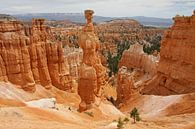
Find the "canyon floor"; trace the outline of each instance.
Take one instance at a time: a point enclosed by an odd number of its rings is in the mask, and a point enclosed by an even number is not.
[[[194,103],[195,105],[195,94],[176,95],[168,96],[140,95],[136,95],[126,103],[121,106],[120,111],[110,103],[104,100],[98,99],[93,109],[80,113],[77,111],[79,103],[78,95],[75,93],[69,93],[59,90],[54,87],[50,90],[46,90],[41,86],[37,85],[36,88],[37,89],[35,93],[28,93],[14,85],[9,83],[1,83],[0,86],[0,129],[42,129],[65,129],[63,128],[72,129],[113,129],[117,128],[117,122],[114,121],[119,119],[119,117],[123,118],[127,117],[131,120],[125,124],[124,123],[124,128],[143,129],[194,129],[195,125],[195,113],[191,113],[195,111]],[[29,107],[24,103],[31,100],[37,100],[43,98],[50,98],[55,97],[57,101],[56,109],[52,109],[33,107]],[[129,118],[129,113],[133,107],[138,107],[141,117],[141,121],[134,124],[132,119]]]

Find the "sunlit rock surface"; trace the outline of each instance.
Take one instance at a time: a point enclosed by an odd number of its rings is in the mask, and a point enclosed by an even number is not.
[[[143,91],[142,92],[146,94],[154,94],[163,95],[178,94],[195,92],[195,11],[192,16],[188,17],[181,16],[177,16],[173,18],[174,22],[173,26],[166,32],[164,37],[161,43],[161,48],[159,66],[158,64],[157,72],[156,76],[149,82],[146,85]]]
[[[44,19],[32,19],[32,27],[25,27],[21,22],[17,21],[1,21],[0,24],[0,81],[9,81],[14,84],[21,86],[25,90],[31,92],[35,92],[35,84],[40,84],[47,89],[51,89],[52,85],[60,89],[65,90],[71,90],[71,78],[69,72],[65,69],[68,69],[65,64],[66,63],[63,50],[61,44],[53,43],[49,40],[51,36],[50,33],[50,29],[44,25]]]
[[[80,67],[79,74],[78,93],[79,94],[81,98],[81,102],[79,106],[79,110],[82,111],[89,109],[91,107],[95,100],[95,94],[96,96],[99,94],[101,87],[106,81],[106,69],[101,63],[100,56],[99,58],[98,51],[100,47],[100,46],[98,37],[95,35],[94,30],[92,19],[92,16],[94,12],[91,10],[86,10],[85,13],[86,23],[84,27],[83,26],[83,31],[80,36],[79,39],[79,44],[80,46],[83,50],[83,59]]]

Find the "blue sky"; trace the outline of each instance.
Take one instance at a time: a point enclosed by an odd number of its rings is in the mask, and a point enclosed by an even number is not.
[[[176,14],[185,15],[191,15],[193,11],[194,9],[195,11],[195,0],[0,0],[0,13],[14,14],[27,13],[81,13],[86,9],[92,9],[94,10],[96,15],[105,16],[114,16],[118,17],[127,16],[146,16],[155,17],[170,18],[176,15]]]

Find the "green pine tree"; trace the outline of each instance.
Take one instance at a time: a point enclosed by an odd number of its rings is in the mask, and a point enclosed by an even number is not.
[[[130,113],[130,117],[134,119],[134,123],[136,123],[136,121],[140,121],[141,120],[138,112],[137,108],[134,108]]]
[[[109,50],[107,54],[108,55],[107,57],[108,67],[110,71],[109,74],[110,78],[114,73],[115,75],[118,71],[118,65],[124,51],[128,49],[129,49],[130,45],[130,42],[125,41],[123,42],[117,43],[117,54],[113,56],[111,52]]]

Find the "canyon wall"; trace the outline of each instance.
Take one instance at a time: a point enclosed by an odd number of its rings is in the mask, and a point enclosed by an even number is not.
[[[124,51],[121,59],[119,63],[119,71],[117,77],[117,90],[116,88],[117,94],[117,104],[120,105],[120,103],[124,103],[131,98],[131,95],[138,91],[139,91],[141,84],[146,81],[152,78],[157,72],[157,68],[159,57],[151,55],[145,54],[143,50],[143,46],[137,43],[133,45],[131,45],[129,49]]]
[[[70,47],[66,46],[65,49],[65,57],[67,61],[67,66],[68,64],[67,68],[68,66],[70,74],[71,75],[73,79],[78,80],[79,70],[80,64],[82,61],[83,56],[83,52],[82,49],[78,48]]]
[[[61,44],[50,42],[50,29],[44,25],[44,19],[33,19],[32,23],[32,27],[25,27],[21,22],[17,21],[1,21],[0,24],[0,81],[8,81],[19,86],[23,89],[30,92],[36,91],[35,84],[40,84],[49,90],[53,85],[60,89],[65,90],[71,90],[71,77],[68,69],[66,64],[67,62],[64,57],[64,51],[61,46]]]
[[[174,22],[173,26],[167,30],[161,43],[160,59],[158,67],[156,76],[150,81],[146,83],[144,88],[142,91],[143,94],[153,94],[162,95],[179,94],[186,93],[195,92],[195,10],[193,15],[189,17],[181,16],[177,16],[173,18]]]

